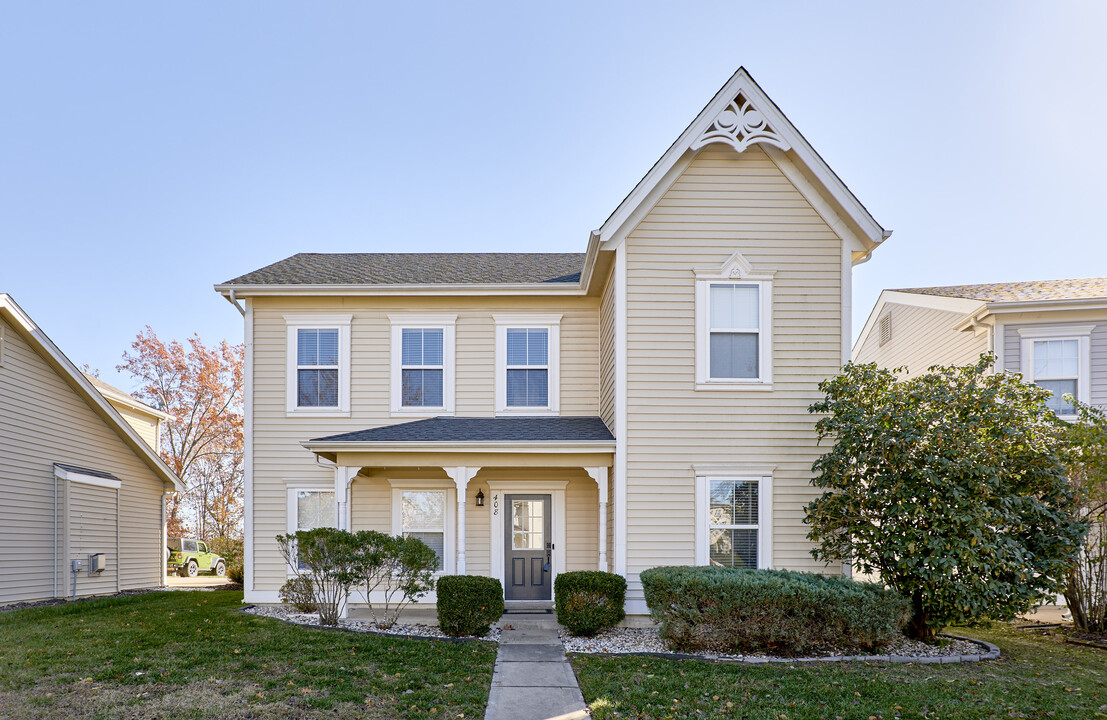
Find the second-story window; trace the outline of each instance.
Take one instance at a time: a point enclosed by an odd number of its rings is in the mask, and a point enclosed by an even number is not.
[[[443,328],[404,328],[402,332],[401,347],[401,398],[403,407],[442,407],[444,390],[444,357]]]
[[[559,408],[559,344],[561,315],[494,315],[496,327],[496,412],[511,414],[555,414]]]
[[[349,412],[350,334],[351,315],[285,315],[288,333],[287,412],[299,414],[344,414]]]
[[[1076,417],[1076,408],[1064,399],[1064,395],[1070,395],[1081,402],[1090,403],[1090,343],[1093,326],[1056,325],[1052,326],[1029,326],[1019,328],[1022,373],[1025,379],[1036,384],[1052,393],[1046,404],[1057,415],[1070,420]]]
[[[754,379],[759,377],[760,314],[759,305],[759,288],[758,284],[714,283],[710,285],[709,340],[709,376],[710,380]]]

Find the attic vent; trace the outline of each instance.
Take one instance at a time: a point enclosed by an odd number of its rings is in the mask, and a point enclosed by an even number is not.
[[[730,144],[739,154],[754,143],[763,142],[786,150],[790,149],[789,143],[769,125],[766,117],[747,99],[743,93],[739,93],[716,117],[712,123],[690,146],[692,150],[697,150],[711,143],[719,142]]]
[[[881,318],[879,322],[879,345],[882,346],[891,340],[892,330],[890,312]]]

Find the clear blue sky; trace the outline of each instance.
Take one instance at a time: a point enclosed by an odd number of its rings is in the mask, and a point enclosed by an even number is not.
[[[136,333],[149,323],[163,338],[241,341],[241,318],[211,285],[300,251],[582,251],[588,237],[738,66],[744,65],[879,221],[896,233],[855,275],[855,333],[883,287],[1107,275],[1107,238],[1101,233],[1107,170],[1107,4],[1094,2],[820,3],[394,3],[357,2],[7,2],[0,9],[0,287],[13,295],[75,363],[98,367],[107,381],[132,389],[113,369]]]

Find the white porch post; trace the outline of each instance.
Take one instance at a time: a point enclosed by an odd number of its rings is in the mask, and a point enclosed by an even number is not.
[[[336,528],[342,530],[349,530],[349,489],[353,479],[361,469],[359,467],[343,466],[335,466],[335,485],[334,489],[336,506]]]
[[[607,516],[608,494],[608,467],[587,467],[583,468],[597,484],[599,501],[599,529],[598,546],[599,550],[598,569],[605,572],[609,571],[607,556]]]
[[[479,470],[479,467],[456,466],[442,468],[455,483],[457,499],[457,523],[456,562],[455,573],[463,576],[466,572],[465,550],[466,546],[466,519],[465,521],[467,485]]]

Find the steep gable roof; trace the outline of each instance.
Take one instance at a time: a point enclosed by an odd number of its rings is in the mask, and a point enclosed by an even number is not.
[[[118,412],[26,313],[7,293],[0,293],[0,315],[17,330],[20,334],[34,349],[105,422],[160,479],[178,491],[183,489],[179,480],[164,462],[123,418]]]

